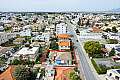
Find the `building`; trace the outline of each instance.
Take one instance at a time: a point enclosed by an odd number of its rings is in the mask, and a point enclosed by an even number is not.
[[[67,24],[63,23],[59,23],[61,24],[57,24],[56,27],[56,34],[64,34],[68,33],[68,31]]]
[[[120,36],[117,34],[109,34],[108,37],[109,39],[113,39],[120,40]]]
[[[23,41],[25,41],[25,38],[18,38],[14,40],[13,43],[16,44],[23,44]]]
[[[0,26],[0,32],[3,32],[4,31],[4,27],[2,26]]]
[[[31,32],[30,25],[26,25],[28,26],[24,26],[22,31],[20,31],[20,36],[31,36],[32,30]]]
[[[64,66],[61,67],[57,66],[56,68],[55,66],[56,73],[55,80],[70,80],[70,77],[67,75],[74,71],[74,67],[62,67]]]
[[[8,40],[16,37],[16,33],[10,33],[0,32],[0,44],[4,43],[8,41],[10,41]]]
[[[70,35],[68,34],[57,34],[56,37],[60,40],[68,40],[70,37]]]
[[[58,50],[59,51],[55,50],[51,50],[49,53],[49,59],[50,59],[52,64],[57,65],[72,65],[72,59],[71,52],[60,51]]]
[[[41,33],[41,35],[37,35],[37,36],[32,39],[34,40],[38,40],[48,42],[50,39],[50,33]]]
[[[109,69],[111,70],[107,70],[106,79],[107,80],[120,80],[120,69]]]
[[[38,54],[39,48],[40,47],[25,47],[23,48],[22,49],[18,51],[16,55],[14,55],[14,59],[15,58],[19,59],[21,55],[23,60],[30,59],[30,61],[35,61]]]
[[[17,80],[13,77],[13,73],[15,69],[16,68],[12,66],[8,66],[10,67],[6,69],[8,70],[4,70],[6,71],[1,74],[0,75],[0,80]]]
[[[60,41],[59,43],[58,41],[59,50],[70,50],[70,41]]]

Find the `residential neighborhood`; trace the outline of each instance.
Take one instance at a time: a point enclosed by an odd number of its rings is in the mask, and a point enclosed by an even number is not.
[[[0,0],[0,80],[120,80],[120,0]]]
[[[49,12],[0,12],[0,80],[120,80],[120,13],[106,13],[108,12],[103,13],[83,12],[68,12],[70,13],[64,12],[59,12],[55,13]]]

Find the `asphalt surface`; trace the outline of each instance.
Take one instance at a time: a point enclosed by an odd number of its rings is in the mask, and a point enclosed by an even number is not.
[[[98,80],[96,76],[93,72],[92,69],[89,64],[84,53],[84,51],[83,51],[81,46],[76,33],[74,29],[73,28],[74,25],[73,25],[69,23],[68,24],[69,28],[70,27],[69,31],[70,29],[70,34],[74,35],[74,38],[72,39],[74,43],[74,46],[78,47],[75,49],[77,50],[75,50],[78,55],[78,56],[80,60],[79,62],[80,66],[79,65],[80,70],[83,75],[82,78],[83,76],[85,80]],[[76,41],[77,39],[78,41]]]

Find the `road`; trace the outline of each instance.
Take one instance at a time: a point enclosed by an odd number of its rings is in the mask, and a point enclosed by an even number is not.
[[[73,39],[72,39],[74,43],[74,46],[78,47],[75,49],[77,50],[75,50],[78,55],[78,56],[80,60],[79,62],[80,66],[79,66],[81,73],[82,73],[85,80],[99,80],[93,72],[93,71],[88,62],[83,50],[80,44],[81,44],[78,37],[77,36],[77,35],[74,29],[72,28],[75,26],[69,23],[67,23],[70,28],[69,29],[70,33],[75,36],[74,37]],[[77,39],[78,41],[79,42],[76,41]]]

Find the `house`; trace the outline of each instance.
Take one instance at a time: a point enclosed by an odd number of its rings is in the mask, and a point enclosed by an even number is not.
[[[70,50],[70,41],[60,41],[59,43],[58,41],[59,50]]]
[[[18,26],[13,26],[12,28],[13,32],[20,32],[22,29],[22,27]]]
[[[52,64],[57,65],[72,65],[72,59],[71,52],[67,52],[58,50],[59,51],[54,50],[50,50],[49,54],[49,58]]]
[[[23,41],[26,39],[24,38],[18,38],[14,40],[13,43],[16,44],[23,44]]]
[[[109,34],[108,37],[109,39],[113,39],[120,40],[120,35],[113,33]]]
[[[71,80],[68,78],[71,78],[67,75],[70,74],[70,72],[74,71],[74,67],[65,67],[61,66],[63,67],[56,66],[55,69],[56,73],[55,80]]]
[[[107,70],[106,79],[107,80],[120,80],[120,69],[109,69],[111,70]]]
[[[4,43],[8,41],[10,41],[8,40],[16,37],[16,33],[12,33],[0,32],[0,44]]]
[[[30,25],[26,25],[28,26],[24,26],[22,31],[20,31],[20,36],[31,36],[32,30],[31,32]]]
[[[15,54],[17,55],[13,55],[15,56],[13,57],[19,59],[22,55],[22,58],[23,60],[30,59],[30,61],[35,61],[38,54],[39,48],[40,47],[24,47]]]
[[[105,47],[109,53],[112,49],[113,48],[117,50],[118,47],[119,49],[120,45],[120,44],[105,44]]]
[[[31,46],[35,47],[34,46],[38,47],[41,46],[42,47],[46,45],[46,42],[42,41],[40,42],[33,42],[29,45]]]
[[[120,62],[120,55],[114,55],[116,56],[112,56],[112,60],[115,62]]]
[[[0,75],[0,80],[15,80],[14,76],[13,78],[13,73],[15,69],[15,67],[14,66],[10,66],[6,69],[8,70],[6,70],[1,74]]]
[[[41,33],[41,35],[38,35],[33,38],[33,40],[38,40],[48,42],[50,39],[50,33]]]
[[[98,27],[92,27],[90,31],[96,33],[101,33],[102,31],[103,30]]]
[[[0,32],[3,32],[4,31],[4,27],[2,26],[0,26]]]
[[[54,80],[55,71],[54,66],[51,65],[47,65],[45,68],[45,78],[43,79],[48,80]]]
[[[56,37],[60,40],[58,41],[65,40],[69,40],[70,39],[70,35],[68,34],[57,34]]]

